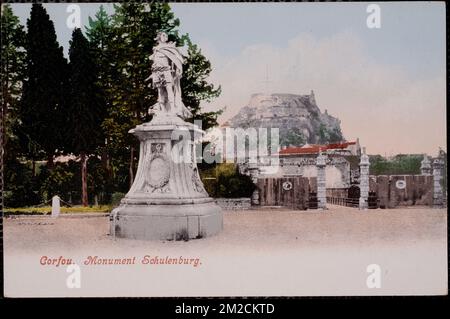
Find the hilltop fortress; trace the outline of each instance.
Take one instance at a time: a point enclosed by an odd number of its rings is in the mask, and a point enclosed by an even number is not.
[[[279,128],[280,142],[281,146],[300,146],[306,144],[321,144],[344,141],[344,138],[341,131],[339,119],[328,114],[326,110],[322,113],[316,103],[314,92],[308,95],[284,94],[253,94],[248,104],[241,109],[238,114],[233,117],[221,127],[234,127],[249,128],[247,127]]]

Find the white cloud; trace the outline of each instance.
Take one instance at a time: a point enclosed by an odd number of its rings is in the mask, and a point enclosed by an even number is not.
[[[232,57],[221,56],[209,43],[200,43],[204,53],[210,60],[213,66],[211,82],[222,85],[222,95],[206,107],[213,110],[227,105],[227,110],[220,119],[224,121],[238,112],[248,101],[251,94],[264,91],[268,86],[270,93],[284,93],[307,94],[313,89],[316,94],[316,100],[321,110],[327,109],[329,113],[341,119],[343,132],[347,139],[360,138],[362,144],[366,146],[369,153],[413,153],[426,152],[435,155],[438,146],[446,146],[445,118],[446,104],[445,69],[441,77],[428,79],[415,78],[409,77],[407,71],[395,66],[376,63],[364,49],[361,41],[352,32],[341,32],[332,37],[318,39],[308,34],[302,34],[290,40],[285,47],[278,47],[268,44],[249,45],[237,55]],[[270,82],[264,83],[267,71]]]

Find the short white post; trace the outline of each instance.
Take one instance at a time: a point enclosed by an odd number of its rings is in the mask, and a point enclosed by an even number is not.
[[[60,200],[59,196],[55,195],[52,199],[52,211],[51,216],[54,218],[58,217],[60,213]]]

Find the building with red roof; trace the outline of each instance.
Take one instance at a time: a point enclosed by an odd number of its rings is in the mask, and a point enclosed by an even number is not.
[[[316,144],[306,144],[300,147],[288,147],[281,149],[278,153],[280,157],[293,156],[300,156],[310,154],[318,155],[320,151],[329,154],[349,155],[360,156],[361,152],[359,142],[359,138],[355,141],[350,141],[352,142],[345,141],[337,143],[326,144],[322,145]]]

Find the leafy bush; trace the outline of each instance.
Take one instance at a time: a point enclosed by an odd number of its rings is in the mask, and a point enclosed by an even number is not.
[[[423,157],[422,155],[411,155],[399,154],[392,158],[388,159],[379,155],[370,156],[370,175],[392,175],[415,174],[420,174],[420,168]]]
[[[342,132],[341,132],[339,128],[334,128],[331,130],[327,129],[327,128],[324,124],[320,124],[318,135],[319,135],[319,142],[320,144],[333,143],[338,142],[343,140]]]
[[[4,203],[6,207],[17,207],[34,205],[39,203],[40,201],[39,195],[34,190],[35,181],[33,179],[31,169],[27,167],[27,165],[21,163],[16,159],[5,161],[4,174],[5,172],[4,181]]]
[[[202,179],[204,182],[205,188],[211,197],[216,197],[233,198],[246,197],[250,197],[256,188],[256,185],[254,184],[249,176],[241,174],[235,164],[222,163],[224,164],[219,164],[213,169],[202,172]]]
[[[121,200],[126,194],[124,193],[118,192],[116,192],[112,194],[111,199],[111,205],[113,206],[117,206],[119,205]]]
[[[93,156],[88,159],[88,190],[89,200],[91,203],[95,201],[94,199],[96,195],[97,196],[99,204],[107,204],[111,203],[111,198],[113,191],[113,182],[109,171],[105,168],[103,162],[97,157]]]
[[[52,170],[48,170],[45,166],[41,169],[41,173],[39,175],[40,186],[39,193],[41,198],[43,202],[50,200],[53,196],[57,195],[65,201],[69,201],[71,198],[71,191],[73,188],[75,173],[70,171],[68,168],[68,164],[64,163],[57,163]]]
[[[300,146],[305,144],[307,140],[301,130],[297,128],[292,128],[285,136],[281,136],[280,138],[280,142],[281,146],[286,146],[288,147],[292,145],[295,146]]]
[[[79,161],[69,160],[68,162],[60,163],[55,163],[54,169],[50,170],[44,165],[41,170],[38,176],[36,184],[40,186],[39,192],[42,201],[48,200],[53,196],[57,194],[65,201],[77,204],[81,204],[81,167]],[[91,156],[88,161],[87,165],[88,169],[87,181],[89,201],[92,205],[95,201],[96,196],[99,204],[109,204],[111,201],[111,195],[113,192],[113,187],[112,182],[103,166],[102,161],[95,156]]]

